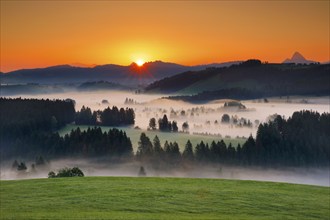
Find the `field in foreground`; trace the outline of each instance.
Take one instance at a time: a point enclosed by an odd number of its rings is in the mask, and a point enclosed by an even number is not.
[[[279,183],[248,181],[209,179],[167,178],[102,177],[87,177],[81,178],[35,179],[28,180],[0,181],[0,219],[329,219],[330,214],[329,187],[324,187]]]

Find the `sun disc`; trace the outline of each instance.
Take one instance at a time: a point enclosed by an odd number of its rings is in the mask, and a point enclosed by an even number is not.
[[[138,66],[142,66],[145,62],[142,60],[140,59],[136,61],[136,63]]]

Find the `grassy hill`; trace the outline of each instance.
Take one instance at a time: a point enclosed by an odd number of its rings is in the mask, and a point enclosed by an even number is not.
[[[87,177],[81,178],[38,179],[9,181],[0,181],[0,219],[140,219],[278,219],[329,219],[330,214],[329,205],[329,187],[324,187],[265,182],[207,179],[155,178],[109,177]]]

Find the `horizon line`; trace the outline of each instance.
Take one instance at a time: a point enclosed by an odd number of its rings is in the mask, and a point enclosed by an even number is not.
[[[27,70],[42,69],[54,67],[67,66],[81,68],[89,68],[91,69],[100,66],[113,65],[117,66],[128,67],[132,65],[137,63],[133,61],[128,65],[124,65],[112,63],[98,64],[87,64],[78,62],[70,63],[66,63],[53,65],[37,67],[27,68],[23,68],[15,69],[8,71],[4,72],[0,70],[1,73],[4,74],[22,70]],[[241,60],[236,60],[220,62],[204,63],[193,65],[186,65],[178,63],[168,61],[156,60],[150,61],[146,61],[143,65],[150,63],[160,62],[164,63],[180,65],[186,67],[191,67],[209,65],[216,65],[234,62],[243,62],[249,60],[255,59],[257,58],[249,58],[251,59]],[[275,64],[284,64],[285,59],[281,62],[276,62],[262,61],[259,59],[256,60],[260,60],[262,63]],[[330,60],[323,62],[315,61],[315,63],[326,64],[330,63]]]

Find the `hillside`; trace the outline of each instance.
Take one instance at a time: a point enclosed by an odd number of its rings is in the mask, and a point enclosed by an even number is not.
[[[280,183],[210,179],[158,178],[99,177],[40,179],[9,181],[0,181],[0,197],[1,201],[0,214],[0,219],[115,219],[254,219],[326,219],[330,216],[329,205],[329,187],[321,187]]]
[[[117,83],[113,83],[105,81],[99,81],[95,82],[87,82],[83,83],[76,88],[80,91],[89,91],[106,90],[127,90],[131,89],[130,87],[121,85]]]
[[[87,91],[97,91],[104,90],[102,91],[111,90],[120,90],[124,91],[131,90],[137,87],[132,87],[121,85],[121,84],[104,81],[90,81],[92,82],[87,82],[75,84],[40,84],[36,83],[18,84],[5,84],[1,85],[0,96],[22,95],[41,94],[62,93],[66,92]]]
[[[83,83],[87,81],[110,81],[114,83],[119,83],[123,85],[136,85],[150,83],[165,77],[169,77],[181,72],[193,70],[201,70],[208,67],[218,67],[229,66],[238,62],[233,62],[193,66],[186,66],[178,64],[159,61],[155,61],[153,62],[147,62],[140,67],[133,63],[127,66],[116,65],[112,64],[100,65],[92,67],[81,67],[66,65],[54,66],[45,68],[31,69],[23,69],[10,72],[4,74],[0,74],[0,79],[2,84],[14,84],[21,83],[19,84],[32,83],[50,84],[59,83]]]
[[[42,85],[34,83],[29,83],[27,84],[1,85],[0,95],[2,96],[6,96],[24,94],[24,95],[29,94],[36,94],[45,93],[43,94],[52,93],[59,93],[73,89],[72,88],[72,86],[64,85]]]
[[[328,95],[330,90],[330,64],[319,65],[315,64],[307,65],[283,64],[264,64],[255,60],[250,60],[238,65],[234,65],[230,67],[216,68],[209,68],[201,71],[187,72],[163,79],[150,84],[146,89],[147,92],[154,92],[175,93],[183,95],[188,95],[206,92],[220,93],[221,94],[207,94],[209,100],[222,98],[221,93],[230,92],[229,90],[239,90],[243,94],[251,93],[251,96],[257,98],[271,96],[298,95]],[[232,97],[225,94],[224,98],[240,98],[241,95]]]

